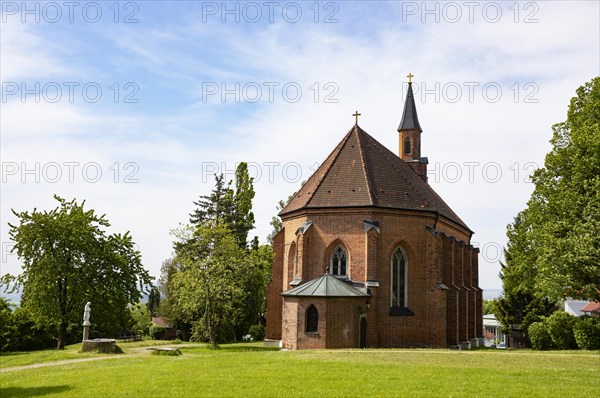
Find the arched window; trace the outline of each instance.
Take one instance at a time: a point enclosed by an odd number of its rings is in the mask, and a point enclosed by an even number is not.
[[[311,304],[308,309],[306,313],[306,333],[317,333],[318,331],[318,311],[315,306]]]
[[[344,246],[338,245],[331,255],[330,264],[330,271],[332,275],[339,276],[347,276],[348,266],[348,256]]]
[[[291,276],[295,278],[297,271],[297,254],[296,243],[292,242],[290,246],[288,257],[288,266],[292,273]]]
[[[410,140],[407,136],[404,140],[404,154],[410,154],[411,152],[411,145]]]
[[[392,256],[391,263],[391,307],[396,307],[403,308],[407,307],[407,282],[408,270],[406,257],[401,247],[398,247],[394,252]]]

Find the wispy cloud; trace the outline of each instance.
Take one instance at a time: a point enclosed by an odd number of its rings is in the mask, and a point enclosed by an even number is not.
[[[218,15],[203,21],[201,3],[141,3],[136,24],[37,24],[2,23],[1,81],[19,83],[78,82],[99,84],[103,93],[99,102],[90,101],[79,92],[75,101],[35,102],[30,94],[23,102],[19,92],[1,103],[2,167],[18,165],[2,175],[2,241],[7,241],[6,221],[12,221],[10,208],[27,209],[53,206],[51,193],[88,200],[88,204],[107,214],[116,230],[131,230],[152,273],[158,274],[161,261],[171,253],[169,230],[187,219],[197,195],[208,192],[213,185],[212,172],[225,172],[230,179],[237,161],[252,162],[256,183],[256,235],[265,238],[277,201],[295,191],[355,122],[351,115],[357,108],[362,114],[360,125],[394,152],[397,146],[396,128],[403,108],[405,74],[414,72],[418,111],[423,127],[423,153],[430,158],[431,184],[476,233],[474,240],[483,244],[504,245],[505,226],[524,205],[533,186],[524,182],[532,164],[542,165],[552,124],[564,119],[567,105],[576,87],[599,73],[598,4],[594,2],[538,2],[537,23],[521,23],[530,10],[520,9],[518,24],[506,3],[502,20],[492,24],[479,15],[472,23],[463,18],[459,23],[422,21],[420,15],[407,16],[407,2],[340,2],[335,24],[314,23],[312,10],[305,9],[302,22],[289,23],[279,15],[273,23],[221,22]],[[43,167],[56,162],[65,174],[68,161],[80,163],[75,181],[44,182]],[[498,287],[498,258],[482,258],[482,287]],[[98,182],[87,181],[80,173],[86,163],[96,163],[104,174]],[[40,183],[31,182],[36,172],[23,176],[22,167],[34,168],[39,163]],[[501,97],[493,102],[482,87],[501,88]],[[19,266],[14,257],[1,271],[14,272]],[[134,92],[134,102],[125,102],[123,97]],[[502,175],[496,182],[493,172],[499,169]],[[256,100],[256,86],[261,90],[260,99]]]

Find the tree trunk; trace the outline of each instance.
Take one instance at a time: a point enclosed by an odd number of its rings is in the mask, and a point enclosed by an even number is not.
[[[61,320],[59,328],[57,349],[60,350],[64,350],[65,344],[66,344],[67,332],[67,323],[65,320]]]

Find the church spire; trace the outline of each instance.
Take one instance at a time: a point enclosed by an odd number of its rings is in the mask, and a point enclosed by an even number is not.
[[[404,110],[400,124],[398,128],[398,131],[415,129],[422,133],[421,127],[419,123],[414,98],[412,86],[412,79],[414,76],[411,72],[407,76],[409,79],[408,86],[408,90],[405,102]]]
[[[409,72],[408,79],[408,89],[405,101],[402,118],[399,126],[397,130],[399,133],[399,157],[410,165],[423,180],[427,182],[427,158],[421,157],[421,137],[422,129],[418,120],[412,85],[413,74]]]

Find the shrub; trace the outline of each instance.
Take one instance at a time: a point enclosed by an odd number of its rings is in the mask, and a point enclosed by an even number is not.
[[[266,330],[264,325],[260,324],[256,324],[251,326],[248,333],[250,334],[254,341],[260,341],[264,340],[266,334]]]
[[[576,349],[577,347],[573,331],[577,318],[563,311],[557,311],[547,318],[546,324],[554,346],[558,349]]]
[[[161,326],[156,325],[152,325],[149,330],[151,338],[154,340],[161,340],[165,333],[165,328]]]
[[[18,332],[14,320],[14,316],[11,308],[11,304],[4,298],[0,297],[0,351],[16,351],[18,348]]]
[[[577,344],[580,349],[591,350],[600,350],[600,318],[594,318],[586,316],[580,319],[575,325],[573,330],[575,339]]]
[[[534,322],[529,326],[528,330],[528,334],[531,344],[532,349],[537,350],[547,350],[551,348],[552,344],[552,339],[544,322]]]

